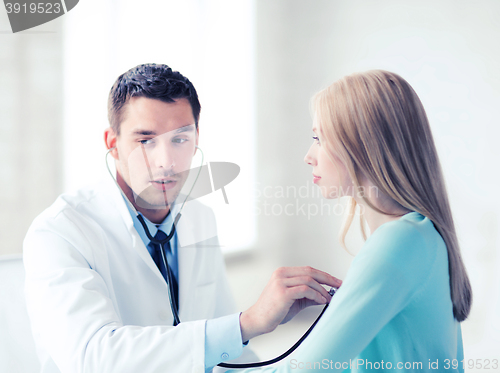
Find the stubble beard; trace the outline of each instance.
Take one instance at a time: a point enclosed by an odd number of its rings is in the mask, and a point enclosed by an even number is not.
[[[158,210],[162,209],[171,208],[176,200],[180,193],[180,188],[176,186],[175,190],[165,191],[163,192],[156,189],[150,185],[148,187],[138,194],[132,190],[135,202],[139,207],[151,210]]]

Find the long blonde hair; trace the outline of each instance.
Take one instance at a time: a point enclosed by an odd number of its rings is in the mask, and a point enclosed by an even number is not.
[[[343,162],[353,182],[355,190],[361,190],[360,180],[364,177],[368,178],[376,188],[405,209],[418,212],[431,220],[445,242],[448,253],[450,288],[454,317],[459,321],[465,320],[470,312],[472,300],[472,290],[461,255],[441,167],[427,117],[422,104],[412,87],[397,74],[381,70],[372,70],[362,73],[357,73],[344,77],[318,93],[313,99],[314,110],[318,123],[320,137],[330,157],[336,156]],[[341,245],[346,249],[345,237],[355,215],[356,201],[350,196],[348,208],[339,237]],[[361,199],[370,207],[378,212],[390,215],[376,207],[360,192]],[[360,213],[361,231],[366,241],[365,221]]]

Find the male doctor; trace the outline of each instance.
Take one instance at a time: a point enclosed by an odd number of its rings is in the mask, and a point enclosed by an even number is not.
[[[219,363],[247,355],[246,361],[257,359],[246,346],[250,338],[272,331],[307,306],[329,302],[331,297],[321,284],[339,287],[340,281],[325,273],[308,267],[281,268],[276,271],[256,303],[243,313],[237,312],[226,277],[224,263],[218,243],[214,213],[195,199],[185,203],[172,240],[166,246],[167,265],[171,267],[174,304],[182,322],[175,326],[169,300],[166,268],[158,246],[148,238],[135,212],[143,216],[152,237],[160,239],[169,234],[184,197],[180,193],[198,145],[200,104],[195,89],[188,79],[164,65],[147,64],[135,67],[120,76],[111,89],[108,104],[109,127],[104,134],[106,145],[116,164],[116,182],[110,177],[105,182],[62,195],[32,223],[24,242],[25,291],[28,310],[43,373],[69,373],[208,372]]]

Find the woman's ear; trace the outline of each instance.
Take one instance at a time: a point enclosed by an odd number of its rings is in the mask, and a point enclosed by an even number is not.
[[[119,158],[118,153],[116,147],[116,143],[117,137],[116,133],[113,128],[109,127],[105,129],[104,134],[104,139],[107,150],[114,149],[110,151],[110,152],[114,159],[118,160]]]

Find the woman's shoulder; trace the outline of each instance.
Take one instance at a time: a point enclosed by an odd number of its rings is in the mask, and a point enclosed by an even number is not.
[[[414,211],[405,215],[399,219],[385,223],[378,227],[368,239],[363,248],[358,255],[374,257],[380,260],[393,262],[397,264],[419,268],[425,265],[429,265],[434,262],[439,251],[444,248],[444,252],[446,252],[446,247],[442,238],[431,220],[419,213]]]

